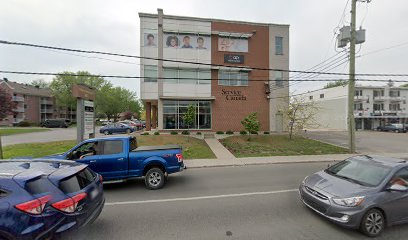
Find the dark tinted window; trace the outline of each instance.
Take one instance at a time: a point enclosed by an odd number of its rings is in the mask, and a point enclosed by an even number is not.
[[[103,154],[106,155],[122,153],[123,147],[123,142],[120,140],[116,140],[114,141],[104,141],[104,149]]]
[[[96,174],[86,168],[82,171],[75,175],[64,180],[60,181],[60,189],[65,193],[70,193],[77,192],[81,190],[87,186],[95,180]]]
[[[49,182],[46,177],[41,177],[41,178],[31,181],[27,182],[25,187],[28,192],[32,194],[39,194],[44,193],[50,191],[49,186]]]
[[[137,141],[135,137],[131,137],[133,138],[130,138],[130,151],[132,151],[136,149],[137,147]]]
[[[6,197],[8,194],[9,193],[4,190],[0,189],[0,198]]]

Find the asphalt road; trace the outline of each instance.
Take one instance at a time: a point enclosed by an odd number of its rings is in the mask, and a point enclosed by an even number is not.
[[[376,132],[378,131],[356,131],[356,147],[358,152],[365,153],[385,154],[386,153],[407,153],[408,133]],[[348,147],[348,133],[341,131],[310,131],[305,134],[305,136],[325,142],[346,147]]]
[[[169,180],[164,189],[156,191],[145,190],[142,179],[133,180],[123,183],[105,185],[106,205],[101,215],[93,224],[75,232],[65,235],[64,239],[214,239],[327,239],[333,240],[356,239],[367,239],[356,231],[341,228],[327,221],[302,205],[299,199],[296,189],[304,177],[326,166],[323,162],[313,164],[291,164],[193,169],[174,175],[169,176]],[[408,233],[407,224],[387,229],[379,239],[405,239]]]

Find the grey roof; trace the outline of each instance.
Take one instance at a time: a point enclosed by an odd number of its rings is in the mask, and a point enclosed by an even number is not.
[[[9,86],[13,93],[17,93],[27,95],[37,96],[46,97],[52,97],[52,91],[48,88],[38,88],[34,86],[28,84],[24,84],[15,82],[9,81],[0,80],[0,85],[6,84],[4,85]]]

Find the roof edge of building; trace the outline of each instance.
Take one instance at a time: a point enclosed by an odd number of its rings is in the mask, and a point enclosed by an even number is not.
[[[187,16],[167,15],[163,15],[164,20],[165,19],[184,20],[202,21],[213,22],[235,23],[233,24],[244,24],[262,26],[267,26],[288,27],[289,29],[290,25],[288,24],[283,24],[265,23],[255,22],[245,21],[231,20],[221,19],[211,18],[191,17]],[[158,16],[157,14],[145,13],[139,12],[139,17],[144,17],[157,18]]]

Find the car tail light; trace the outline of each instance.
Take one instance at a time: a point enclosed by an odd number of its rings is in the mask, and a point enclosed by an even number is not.
[[[51,198],[51,196],[50,195],[46,195],[46,196],[23,203],[16,205],[15,207],[21,211],[31,214],[36,215],[38,215],[42,213],[44,209],[46,204]]]
[[[182,154],[176,154],[176,156],[178,160],[178,162],[182,162],[183,161],[183,157]]]
[[[72,197],[52,204],[52,206],[58,210],[63,211],[61,212],[71,213],[75,212],[76,208],[77,208],[78,202],[85,198],[88,195],[85,193],[81,193]]]

